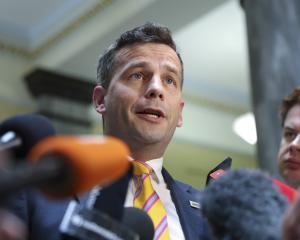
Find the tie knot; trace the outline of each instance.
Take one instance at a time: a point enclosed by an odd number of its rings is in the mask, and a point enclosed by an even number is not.
[[[154,170],[151,167],[144,162],[138,161],[133,161],[134,173],[135,176],[139,176],[143,174],[149,174]]]

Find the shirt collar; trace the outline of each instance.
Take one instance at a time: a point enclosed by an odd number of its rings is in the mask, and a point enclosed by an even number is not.
[[[163,157],[159,158],[146,161],[147,165],[149,165],[153,170],[152,174],[151,175],[156,182],[159,183],[163,182],[164,180],[162,174],[163,161]],[[133,160],[130,156],[129,159],[130,161],[134,161]]]
[[[153,178],[156,182],[161,183],[159,182],[163,181],[162,170],[163,163],[163,159],[161,156],[161,158],[149,160],[146,162],[153,170]]]

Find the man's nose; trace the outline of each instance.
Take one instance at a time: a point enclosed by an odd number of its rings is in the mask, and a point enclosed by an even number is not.
[[[291,147],[294,149],[298,149],[296,150],[300,151],[300,133],[298,133],[291,143]]]
[[[159,76],[153,76],[148,83],[145,95],[146,95],[146,98],[158,98],[162,100],[164,100],[164,89],[163,85],[162,80]]]

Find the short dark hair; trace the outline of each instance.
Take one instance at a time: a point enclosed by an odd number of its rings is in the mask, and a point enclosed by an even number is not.
[[[105,88],[108,89],[110,82],[114,69],[115,57],[118,51],[126,46],[131,45],[135,43],[160,43],[165,44],[171,47],[176,53],[180,61],[182,68],[181,79],[182,77],[181,88],[183,84],[183,63],[179,53],[177,52],[176,45],[171,35],[170,31],[167,27],[154,23],[147,23],[125,32],[105,51],[105,52],[99,59],[97,69],[97,82]]]
[[[283,126],[287,115],[290,109],[295,105],[300,104],[300,86],[299,86],[295,88],[291,93],[284,97],[281,103],[280,110],[281,125]]]

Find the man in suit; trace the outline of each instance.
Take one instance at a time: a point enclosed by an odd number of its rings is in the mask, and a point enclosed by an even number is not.
[[[169,174],[163,167],[163,155],[177,127],[182,127],[182,112],[184,105],[184,101],[182,97],[183,73],[183,63],[168,29],[159,25],[148,23],[125,33],[111,45],[99,61],[97,73],[98,86],[94,88],[93,98],[96,111],[102,115],[104,134],[114,136],[127,143],[131,151],[131,157],[133,161],[142,161],[154,170],[150,176],[153,187],[164,205],[166,212],[170,239],[198,239],[201,234],[202,225],[199,206],[199,193],[189,186],[175,182]],[[129,206],[133,205],[136,188],[135,184],[131,180],[124,205]]]
[[[153,204],[159,202],[166,214],[164,218],[164,226],[157,225],[155,239],[188,239],[192,240],[208,238],[207,231],[200,209],[200,192],[192,187],[174,180],[163,166],[163,156],[166,149],[173,136],[175,129],[182,126],[182,112],[184,105],[182,96],[183,74],[183,63],[168,28],[152,23],[147,23],[124,33],[115,41],[99,59],[97,74],[98,85],[94,88],[93,100],[96,111],[102,115],[104,134],[116,137],[122,140],[129,146],[131,153],[130,159],[134,162],[138,162],[152,170],[149,177],[156,198]],[[33,191],[28,191],[14,206],[18,213],[29,225],[29,240],[43,239],[54,240],[58,239],[58,227],[67,206],[68,200],[58,203],[48,201]],[[138,186],[132,177],[125,192],[125,199],[122,200],[125,206],[135,206],[137,195]],[[143,207],[144,211],[151,211],[152,204],[147,210]],[[79,199],[78,201],[83,204],[85,200]],[[113,204],[118,200],[112,199]]]

